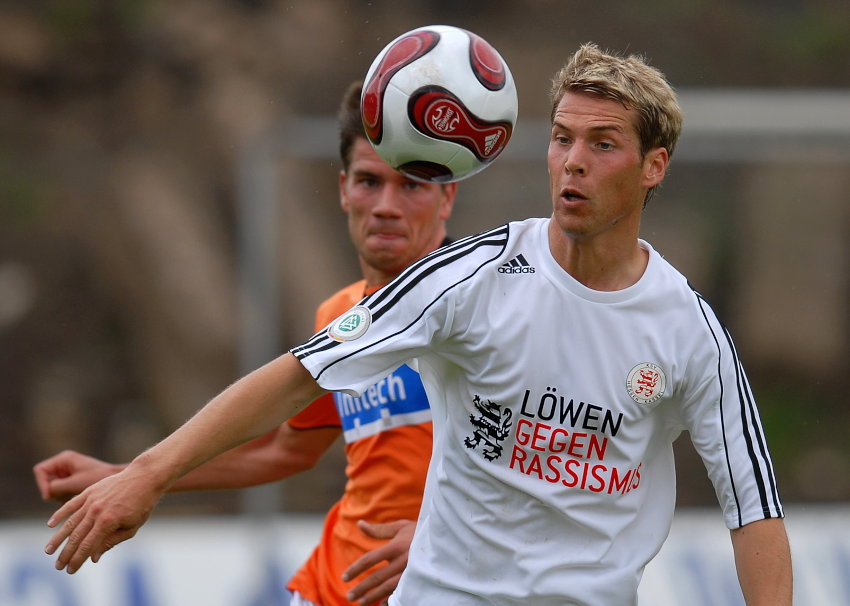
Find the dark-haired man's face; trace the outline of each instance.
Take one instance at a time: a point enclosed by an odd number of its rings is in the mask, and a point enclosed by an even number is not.
[[[363,271],[370,285],[382,284],[393,278],[411,263],[438,248],[446,235],[445,222],[451,215],[457,184],[440,185],[423,183],[408,178],[385,163],[365,139],[358,139],[353,146],[348,170],[340,175],[339,183],[342,209],[347,213],[349,232],[358,253]]]

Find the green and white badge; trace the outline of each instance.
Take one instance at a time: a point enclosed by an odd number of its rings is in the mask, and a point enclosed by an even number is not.
[[[368,308],[359,305],[354,307],[342,315],[333,322],[328,329],[327,333],[329,337],[337,341],[351,341],[359,338],[365,333],[371,324],[371,314]]]

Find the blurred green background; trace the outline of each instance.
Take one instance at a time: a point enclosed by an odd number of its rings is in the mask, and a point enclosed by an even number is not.
[[[549,214],[544,158],[549,78],[580,43],[592,40],[604,48],[645,55],[682,93],[686,114],[682,144],[663,189],[646,211],[644,234],[711,301],[734,335],[757,396],[786,502],[850,501],[850,418],[845,395],[850,366],[850,122],[826,120],[808,100],[847,94],[850,87],[850,4],[840,0],[573,2],[554,0],[499,1],[187,0],[35,0],[0,3],[0,445],[1,514],[6,517],[46,516],[54,507],[41,503],[30,474],[33,463],[66,448],[121,462],[165,435],[247,368],[239,295],[242,205],[251,194],[257,168],[272,170],[276,261],[266,280],[280,290],[278,314],[264,320],[268,341],[282,350],[311,334],[313,309],[324,297],[358,277],[337,199],[334,130],[293,128],[307,117],[328,121],[349,81],[363,77],[375,54],[396,35],[418,26],[443,22],[473,30],[495,46],[511,66],[521,98],[515,145],[487,171],[461,185],[452,232],[457,237],[512,219]],[[286,510],[323,512],[339,495],[344,481],[341,448],[335,448],[315,472],[283,482],[277,495]],[[757,132],[724,117],[736,98],[799,100],[773,131]],[[685,440],[679,440],[680,505],[715,503],[703,469]],[[168,496],[161,509],[173,513],[238,512],[245,504],[235,492]],[[710,125],[690,123],[686,100],[720,91],[735,94],[713,98]]]

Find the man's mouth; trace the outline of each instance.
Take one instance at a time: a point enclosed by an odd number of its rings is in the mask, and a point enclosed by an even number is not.
[[[374,231],[369,233],[369,236],[381,239],[388,239],[386,240],[397,239],[403,237],[401,233],[390,232]]]
[[[576,201],[585,200],[588,198],[576,189],[566,188],[561,191],[561,197],[568,201]]]

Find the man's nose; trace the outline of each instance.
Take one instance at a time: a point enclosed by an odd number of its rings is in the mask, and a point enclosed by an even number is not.
[[[584,150],[578,145],[573,145],[567,152],[564,162],[564,166],[566,171],[572,174],[577,174],[582,175],[586,173],[587,167],[587,159]]]
[[[399,202],[400,194],[395,186],[389,185],[385,185],[378,194],[376,202],[373,208],[373,213],[382,216],[398,216],[400,213],[400,206]]]

